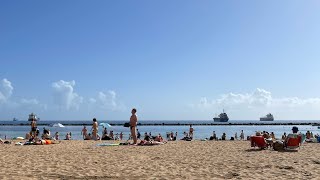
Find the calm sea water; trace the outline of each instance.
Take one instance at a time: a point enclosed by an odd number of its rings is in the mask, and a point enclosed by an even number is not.
[[[278,139],[285,132],[290,134],[292,126],[282,125],[269,125],[271,126],[263,125],[264,126],[259,125],[243,126],[238,125],[222,126],[217,125],[213,126],[193,126],[195,131],[194,136],[195,139],[200,139],[209,138],[214,130],[218,136],[221,137],[222,133],[226,132],[228,139],[238,133],[238,138],[242,129],[246,136],[252,135],[257,131],[263,131],[274,132]],[[42,126],[38,126],[41,134],[44,127],[51,130],[51,135],[58,131],[61,139],[64,138],[67,132],[72,132],[72,138],[78,140],[82,139],[81,132],[82,128],[83,128],[82,124],[90,124],[92,121],[43,121],[41,122],[47,125]],[[183,137],[183,132],[189,132],[189,126],[139,126],[138,129],[142,135],[146,132],[150,132],[154,135],[160,134],[165,137],[167,132],[178,132],[178,137],[179,139]],[[8,125],[0,126],[0,137],[3,138],[7,137],[8,139],[20,136],[24,137],[26,133],[30,131],[30,126],[17,126],[20,124],[27,124],[30,122],[22,121],[15,121],[16,125]],[[209,124],[213,121],[140,121],[140,123],[150,124],[151,123],[181,123],[179,124],[198,123]],[[122,132],[124,133],[124,138],[127,139],[130,132],[129,128],[121,126],[113,126],[108,128],[108,132],[113,129],[114,134]],[[299,128],[300,132],[305,133],[309,130],[316,134],[320,134],[320,130],[317,126],[304,125],[300,126],[296,126]],[[67,126],[63,128],[55,127],[49,127],[49,124],[56,123],[58,122],[64,124],[72,123],[73,124],[80,124],[77,126]],[[98,123],[104,122],[117,124],[121,124],[127,121],[101,121]],[[234,123],[245,123],[256,122],[258,121],[228,121]],[[0,124],[12,124],[14,121],[0,121]],[[320,121],[294,121],[295,122],[307,122],[320,123]],[[102,127],[99,127],[99,134],[101,135],[102,131]],[[282,123],[294,122],[292,121],[281,121]],[[92,128],[88,125],[87,128],[89,130]],[[278,121],[273,121],[276,122],[280,123]]]

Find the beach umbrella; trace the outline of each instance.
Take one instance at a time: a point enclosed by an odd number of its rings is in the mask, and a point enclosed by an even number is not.
[[[107,123],[100,123],[99,126],[107,127],[111,127],[111,125]]]

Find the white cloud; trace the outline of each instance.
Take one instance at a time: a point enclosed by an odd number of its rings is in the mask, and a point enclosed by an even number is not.
[[[11,96],[13,92],[13,88],[11,82],[6,79],[4,79],[1,81],[0,88],[0,103],[3,103],[7,101]]]
[[[91,105],[91,107],[96,108],[102,109],[103,110],[120,111],[124,110],[125,108],[125,106],[117,100],[117,96],[115,91],[114,91],[111,90],[106,93],[102,92],[99,92],[96,98],[90,98],[89,101]]]
[[[74,80],[69,82],[62,80],[52,83],[52,87],[54,91],[54,102],[61,108],[63,108],[67,110],[74,109],[78,110],[83,101],[83,97],[79,96],[78,94],[74,92],[75,82]]]
[[[320,115],[320,98],[306,98],[306,99],[295,97],[288,97],[278,98],[272,97],[272,93],[263,89],[257,88],[254,92],[250,93],[237,93],[239,94],[234,93],[222,94],[219,98],[209,101],[206,97],[202,97],[199,103],[191,106],[192,107],[202,111],[210,113],[210,114],[219,112],[225,108],[234,119],[257,119],[258,117],[270,112],[274,113],[278,119],[319,119]]]

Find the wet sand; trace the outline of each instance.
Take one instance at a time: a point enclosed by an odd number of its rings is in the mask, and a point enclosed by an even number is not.
[[[182,141],[174,142],[170,142],[164,145],[156,146],[107,146],[99,147],[95,144],[104,143],[108,143],[105,141],[61,141],[61,144],[32,146],[20,146],[0,144],[0,168],[2,172],[0,175],[0,179],[233,179],[291,179],[295,178],[300,179],[315,179],[319,178],[320,170],[320,144],[312,144],[304,143],[300,149],[296,152],[279,152],[271,150],[261,150],[250,148],[250,141],[198,141],[186,142]]]

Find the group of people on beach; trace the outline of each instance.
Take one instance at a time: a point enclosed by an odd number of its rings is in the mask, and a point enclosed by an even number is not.
[[[132,140],[131,144],[135,145],[142,144],[162,143],[168,141],[174,141],[178,140],[178,132],[174,132],[172,131],[166,134],[166,139],[165,141],[161,134],[152,136],[151,132],[147,133],[147,132],[144,133],[144,137],[141,137],[141,134],[137,128],[138,118],[136,114],[137,111],[134,107],[131,111],[131,114],[129,123],[130,132],[128,140]],[[104,127],[102,131],[101,136],[98,133],[98,128],[99,126],[96,118],[93,118],[93,123],[90,132],[85,125],[81,131],[81,134],[84,140],[118,140],[122,141],[124,137],[123,132],[118,133],[114,134],[114,131],[110,130],[108,133],[107,127]],[[51,144],[55,140],[60,140],[59,133],[58,131],[52,136],[49,129],[43,128],[43,132],[40,137],[40,132],[37,126],[37,120],[33,119],[31,122],[31,130],[26,134],[26,138],[30,143],[39,144]],[[255,136],[263,136],[267,143],[274,142],[278,140],[273,132],[264,131],[262,132],[257,132]],[[194,129],[191,124],[188,132],[183,132],[183,137],[179,140],[189,141],[193,140],[194,136]],[[218,136],[214,130],[212,135],[204,140],[227,140],[227,136],[226,133],[222,133],[222,135],[218,137]],[[239,138],[237,132],[229,140],[250,140],[250,136],[245,137],[243,129],[241,130]],[[318,134],[316,135],[309,131],[305,135],[306,141],[313,142],[320,138]],[[284,142],[293,135],[290,134],[288,136],[285,132],[281,137],[281,141]],[[63,140],[72,140],[72,133],[68,132]],[[291,130],[295,131],[292,133],[297,133],[297,128],[295,127]],[[140,140],[140,143],[137,141]]]

